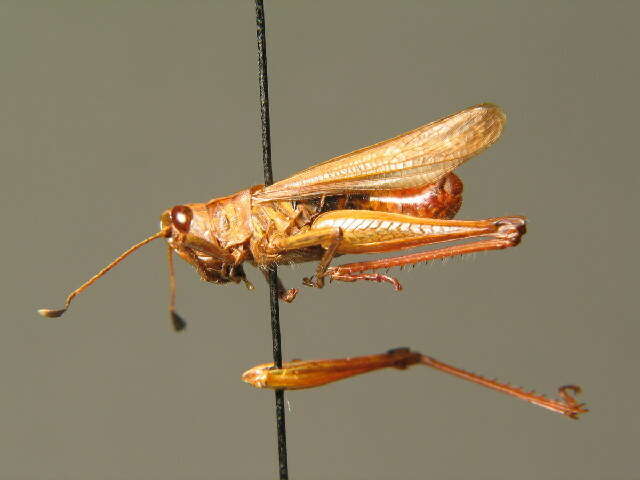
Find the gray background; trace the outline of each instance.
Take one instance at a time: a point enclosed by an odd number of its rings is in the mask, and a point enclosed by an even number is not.
[[[460,219],[525,213],[530,219],[529,232],[519,248],[397,273],[406,290],[397,295],[387,285],[333,284],[321,291],[304,289],[295,303],[281,307],[286,359],[372,354],[403,344],[460,366],[552,394],[559,385],[573,381],[583,386],[591,412],[577,422],[424,368],[379,372],[319,389],[287,394],[290,467],[292,478],[549,478],[640,478],[637,467],[638,433],[637,213],[638,47],[637,2],[356,2],[279,1],[267,3],[274,169],[279,179],[313,163],[386,138],[476,103],[493,100],[507,110],[510,120],[500,143],[459,170],[467,188]],[[159,213],[172,205],[225,195],[261,181],[253,5],[250,1],[0,2],[0,133],[2,233],[2,335],[0,341],[0,478],[67,479],[272,478],[276,471],[272,392],[254,390],[238,380],[242,370],[271,359],[266,286],[254,269],[249,269],[257,291],[203,284],[185,263],[177,266],[179,311],[190,321],[188,331],[176,336],[168,326],[165,250],[159,242],[141,250],[80,298],[64,319],[38,318],[35,308],[60,306],[65,295],[131,244],[156,231]],[[313,265],[282,271],[287,284],[297,286]]]

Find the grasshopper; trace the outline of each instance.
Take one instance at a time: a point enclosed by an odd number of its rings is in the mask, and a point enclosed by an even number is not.
[[[272,265],[318,261],[314,274],[302,280],[305,285],[322,289],[326,280],[346,282],[367,281],[390,284],[396,291],[402,288],[397,278],[376,271],[481,251],[504,249],[518,245],[526,229],[526,218],[521,216],[498,217],[481,220],[453,220],[462,203],[462,180],[452,172],[457,167],[495,142],[502,132],[507,117],[498,106],[486,103],[471,107],[388,140],[317,164],[269,186],[256,185],[225,197],[215,198],[207,202],[178,205],[162,213],[160,231],[130,248],[67,297],[64,308],[58,310],[42,309],[38,313],[50,317],[58,317],[66,311],[73,299],[131,253],[155,239],[167,239],[171,293],[169,309],[176,330],[184,329],[184,322],[175,311],[175,283],[172,258],[174,252],[194,267],[202,280],[216,284],[243,283],[250,289],[254,287],[246,278],[244,263],[248,262],[264,272]],[[331,266],[334,258],[344,254],[366,254],[392,252],[461,240],[470,240],[420,252],[404,254],[381,259]],[[292,302],[299,290],[286,289],[278,279],[278,293],[281,301]]]

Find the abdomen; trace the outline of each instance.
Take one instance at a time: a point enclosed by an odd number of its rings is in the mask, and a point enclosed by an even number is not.
[[[343,208],[351,209],[381,211],[393,213],[399,213],[422,218],[449,219],[453,218],[461,207],[463,186],[462,182],[457,175],[450,173],[437,182],[423,187],[372,193],[364,195],[351,196]]]

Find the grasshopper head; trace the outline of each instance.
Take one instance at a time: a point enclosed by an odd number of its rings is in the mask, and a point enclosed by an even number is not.
[[[218,263],[234,263],[234,259],[227,250],[221,247],[214,230],[211,225],[210,218],[205,204],[192,204],[178,205],[162,213],[161,220],[161,229],[168,231],[167,239],[171,247],[186,260],[184,253],[189,251],[188,256],[195,255],[199,258],[214,261]]]

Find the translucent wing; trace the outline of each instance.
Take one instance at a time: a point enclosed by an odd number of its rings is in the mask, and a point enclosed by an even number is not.
[[[264,201],[307,198],[325,195],[335,195],[370,191],[391,190],[418,187],[435,182],[476,154],[493,144],[500,137],[506,118],[504,112],[496,105],[486,103],[469,108],[396,137],[362,149],[334,158],[301,171],[254,194],[254,201]]]

